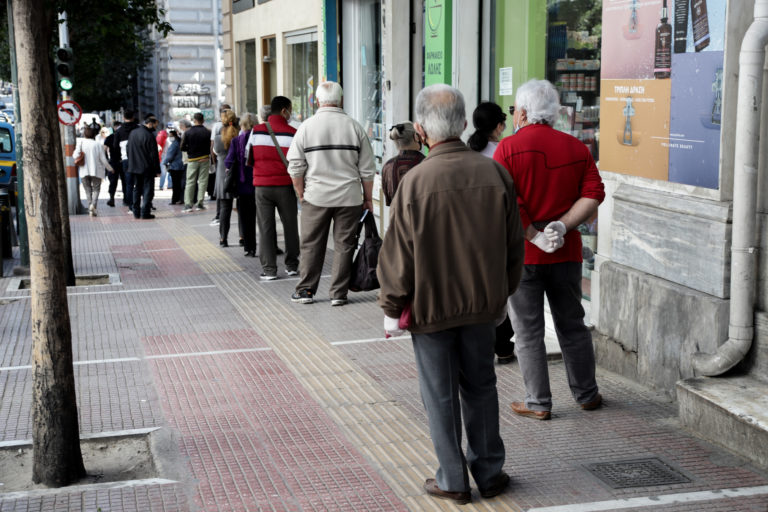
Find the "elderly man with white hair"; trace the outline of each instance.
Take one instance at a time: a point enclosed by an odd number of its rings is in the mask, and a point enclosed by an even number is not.
[[[525,401],[510,404],[515,414],[540,420],[550,420],[552,403],[544,339],[544,296],[547,296],[555,326],[572,395],[583,411],[599,408],[602,402],[595,377],[595,360],[591,335],[584,323],[584,311],[581,305],[582,247],[578,226],[594,215],[605,195],[603,184],[590,151],[583,143],[571,135],[555,130],[553,125],[560,108],[558,91],[547,80],[531,80],[517,89],[513,117],[516,134],[502,140],[493,157],[508,170],[514,181],[523,225],[526,231],[525,264],[519,289],[509,298],[509,316],[516,335],[516,351],[526,390]]]
[[[494,364],[495,324],[504,314],[507,298],[515,289],[520,277],[523,254],[523,234],[512,181],[502,165],[468,148],[459,137],[466,126],[465,105],[461,92],[446,85],[433,85],[422,90],[417,97],[415,129],[431,150],[427,158],[404,175],[391,206],[391,221],[379,256],[378,275],[381,286],[379,303],[385,314],[384,329],[389,336],[402,334],[399,317],[410,306],[412,339],[422,396],[439,465],[435,478],[427,479],[423,487],[429,495],[463,504],[471,500],[469,473],[473,476],[482,497],[490,498],[502,493],[510,481],[503,469],[506,454],[499,430],[499,411]],[[462,450],[462,419],[467,435],[466,457]]]
[[[342,87],[336,82],[322,82],[317,89],[316,96],[319,106],[318,111],[300,126],[294,137],[287,155],[289,162],[288,171],[301,204],[301,241],[300,280],[291,298],[293,302],[308,304],[314,302],[323,266],[330,225],[333,220],[334,256],[330,293],[332,307],[346,305],[354,252],[357,244],[357,225],[364,208],[373,213],[372,192],[375,167],[372,148],[364,129],[342,110]]]

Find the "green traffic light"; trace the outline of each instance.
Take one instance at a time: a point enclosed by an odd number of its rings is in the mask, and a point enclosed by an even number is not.
[[[73,88],[73,84],[71,80],[67,78],[61,78],[59,82],[59,87],[61,90],[68,91],[72,89]]]

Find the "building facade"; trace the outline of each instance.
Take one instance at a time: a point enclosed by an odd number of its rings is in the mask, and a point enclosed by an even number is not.
[[[141,73],[139,79],[139,108],[142,113],[152,112],[164,122],[175,121],[198,112],[203,112],[207,122],[213,121],[227,92],[224,79],[222,23],[222,0],[202,0],[194,2],[179,0],[163,0],[162,5],[166,12],[166,19],[175,29],[165,38],[157,42],[151,62]]]
[[[597,216],[580,227],[584,246],[583,295],[600,365],[680,399],[682,422],[692,428],[714,422],[715,409],[728,410],[738,392],[727,387],[742,378],[761,401],[768,395],[767,265],[759,250],[768,238],[765,149],[758,170],[758,244],[749,248],[757,267],[753,340],[736,377],[700,379],[694,364],[695,354],[713,354],[729,339],[731,298],[733,210],[740,197],[734,197],[739,53],[744,35],[753,20],[754,0],[482,0],[474,3],[455,0],[330,0],[290,3],[293,17],[279,18],[287,0],[251,1],[251,7],[233,17],[233,90],[238,108],[259,104],[272,94],[293,95],[303,118],[312,112],[310,78],[339,80],[345,90],[345,109],[366,128],[380,164],[396,152],[385,136],[387,127],[412,117],[418,90],[433,83],[449,83],[464,92],[469,117],[477,104],[491,99],[507,111],[519,86],[531,78],[547,78],[559,88],[563,108],[555,126],[582,140],[591,150],[606,185],[607,196]],[[710,436],[766,465],[768,440],[731,424],[734,439],[763,439],[763,445],[729,441],[723,431]],[[288,54],[317,58],[299,73]],[[299,45],[318,40],[317,50],[292,48],[292,36]],[[376,205],[385,229],[388,215],[382,201]],[[710,402],[694,413],[689,405],[697,400]],[[755,97],[755,108],[766,111],[761,98]],[[765,424],[768,418],[752,419],[746,423]],[[237,78],[255,74],[255,83]],[[268,68],[274,55],[277,68]]]

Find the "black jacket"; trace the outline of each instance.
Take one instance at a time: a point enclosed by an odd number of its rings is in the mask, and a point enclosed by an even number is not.
[[[189,159],[192,159],[210,155],[211,139],[211,131],[206,128],[202,125],[195,125],[185,131],[181,145],[181,151],[186,152]]]
[[[121,160],[127,159],[127,155],[124,151],[126,145],[129,138],[130,133],[139,126],[136,122],[127,122],[122,124],[115,133],[111,148],[115,150],[115,157]]]
[[[160,167],[157,143],[153,132],[144,126],[142,126],[137,129],[131,131],[127,147],[128,167],[125,171],[135,174],[146,174],[152,176],[160,174]]]
[[[115,138],[115,133],[111,133],[105,140],[104,145],[108,148],[109,162],[115,171],[122,171],[121,160],[118,150],[117,152],[113,147]]]

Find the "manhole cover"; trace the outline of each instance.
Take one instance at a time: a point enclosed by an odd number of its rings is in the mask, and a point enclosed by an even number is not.
[[[614,489],[638,487],[648,487],[691,482],[690,479],[675,470],[658,458],[640,459],[588,464],[584,466],[594,475]]]

